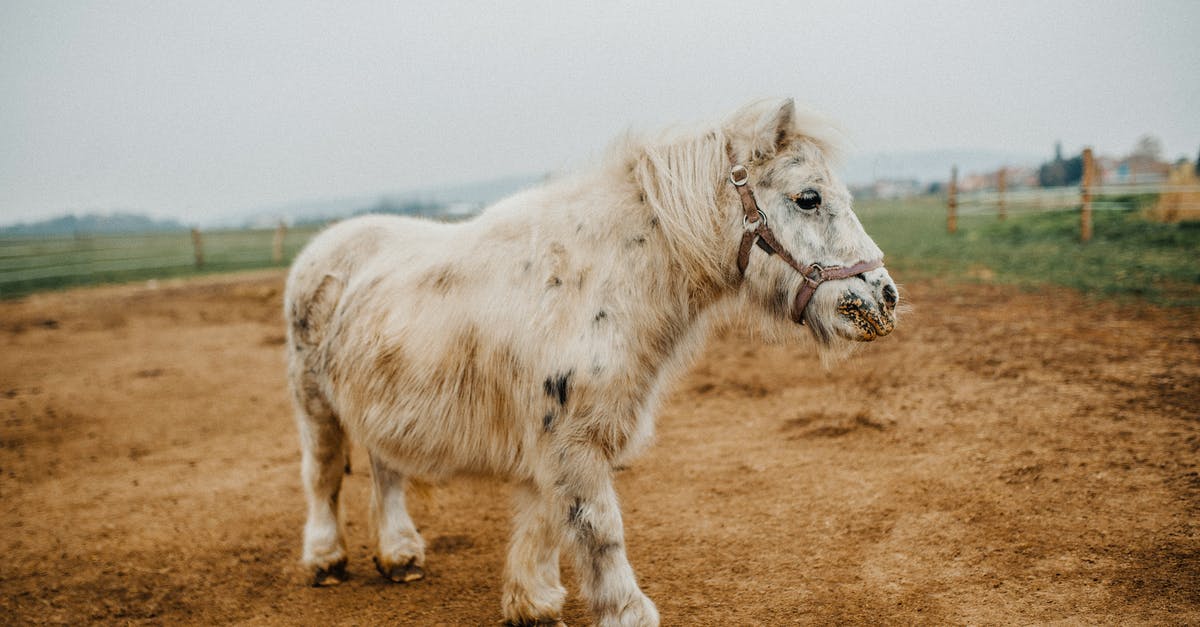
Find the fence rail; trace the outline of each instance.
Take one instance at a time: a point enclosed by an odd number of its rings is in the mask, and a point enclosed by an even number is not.
[[[1170,200],[1169,211],[1200,212],[1200,185],[1173,183],[1169,181],[1102,185],[1097,183],[1099,172],[1092,158],[1091,148],[1083,150],[1084,171],[1082,183],[1077,186],[1011,189],[1006,183],[1006,168],[996,172],[996,189],[963,192],[958,189],[957,168],[952,168],[947,191],[946,205],[947,213],[946,228],[949,233],[957,232],[959,215],[995,215],[1002,221],[1009,215],[1057,211],[1080,211],[1080,240],[1087,242],[1092,236],[1092,211],[1124,210],[1138,208],[1146,197]]]
[[[117,281],[189,275],[204,272],[284,266],[318,228],[285,229],[281,224],[277,229],[220,230],[205,232],[173,232],[121,235],[88,235],[0,237],[0,297],[17,296],[41,289],[106,281]]]

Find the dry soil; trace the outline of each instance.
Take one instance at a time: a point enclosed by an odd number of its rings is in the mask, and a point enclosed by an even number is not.
[[[909,285],[904,296],[914,306],[893,335],[869,345],[833,372],[824,370],[806,345],[768,346],[731,331],[719,334],[662,409],[657,444],[619,476],[631,562],[667,625],[932,623],[977,624],[1200,624],[1200,310],[1092,302],[1067,291],[1020,292],[1009,288],[932,281]],[[477,479],[450,482],[416,501],[412,510],[430,546],[427,579],[410,585],[386,584],[372,569],[366,523],[368,468],[360,450],[343,492],[351,547],[351,579],[337,588],[310,589],[298,564],[303,504],[298,478],[298,450],[284,378],[279,272],[194,281],[78,290],[0,303],[0,548],[0,621],[10,623],[497,624],[508,517],[507,486]],[[563,617],[572,625],[588,623],[584,606],[572,595]]]

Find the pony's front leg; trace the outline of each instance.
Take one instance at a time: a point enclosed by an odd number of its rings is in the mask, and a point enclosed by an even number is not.
[[[626,556],[621,513],[613,484],[610,461],[592,447],[567,452],[562,456],[556,486],[560,515],[564,521],[583,595],[600,627],[657,626],[660,619],[655,605],[640,589]]]
[[[536,487],[533,482],[521,482],[515,487],[513,498],[515,508],[514,525],[507,562],[503,596],[504,617],[507,625],[552,625],[561,624],[559,619],[566,593],[560,581],[559,562],[559,548],[562,537],[562,522],[555,514],[555,501]]]

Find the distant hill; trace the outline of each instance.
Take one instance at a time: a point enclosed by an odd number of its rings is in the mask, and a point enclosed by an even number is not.
[[[69,215],[31,223],[22,223],[0,228],[0,235],[9,236],[32,236],[57,235],[137,233],[187,230],[184,225],[174,220],[156,220],[144,215],[124,212],[110,214],[89,213],[81,216]]]
[[[462,184],[398,192],[386,192],[371,196],[349,197],[329,200],[298,202],[251,210],[214,219],[204,226],[259,226],[272,225],[281,220],[293,223],[320,222],[370,212],[395,213],[429,216],[460,216],[476,212],[486,206],[527,187],[533,186],[546,178],[545,174],[531,174]]]

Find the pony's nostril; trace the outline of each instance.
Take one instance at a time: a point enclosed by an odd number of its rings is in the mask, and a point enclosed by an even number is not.
[[[895,307],[898,302],[898,295],[893,285],[889,284],[883,287],[882,296],[885,306],[890,309]]]

